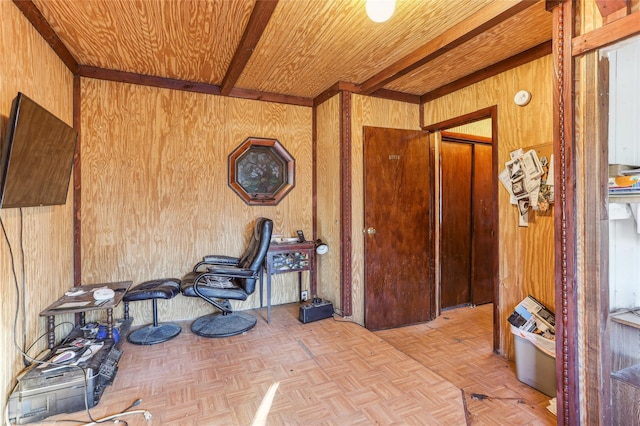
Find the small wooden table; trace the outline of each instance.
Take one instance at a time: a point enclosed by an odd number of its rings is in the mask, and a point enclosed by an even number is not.
[[[107,329],[109,338],[113,338],[113,308],[118,305],[133,282],[131,281],[104,283],[74,287],[68,292],[83,292],[82,294],[74,295],[65,295],[63,296],[40,313],[40,316],[47,316],[48,320],[47,323],[48,349],[55,347],[55,316],[60,314],[73,313],[78,313],[80,316],[80,325],[85,326],[85,314],[87,311],[107,309]],[[100,288],[108,288],[113,290],[115,294],[113,298],[105,301],[95,301],[92,290]]]
[[[302,271],[310,271],[311,288],[314,288],[313,283],[315,276],[315,245],[313,241],[306,241],[302,242],[280,243],[271,243],[265,259],[265,267],[267,278],[267,322],[270,323],[271,301],[271,275],[294,272],[298,272],[299,301],[301,300],[302,284]],[[262,308],[262,277],[261,275],[260,286],[260,303]]]

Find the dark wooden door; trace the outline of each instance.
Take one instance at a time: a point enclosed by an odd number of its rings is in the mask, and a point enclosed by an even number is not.
[[[388,328],[428,321],[434,318],[434,285],[432,268],[433,246],[433,166],[430,160],[429,138],[427,132],[380,128],[364,127],[364,159],[365,245],[365,327],[372,330]]]
[[[472,272],[471,283],[472,303],[476,305],[493,302],[494,294],[495,271],[493,267],[494,263],[494,243],[495,233],[493,227],[494,216],[499,213],[493,209],[494,204],[493,195],[494,194],[492,168],[492,145],[476,144],[472,146],[474,151],[473,160],[473,208],[472,212],[473,220],[472,243]]]
[[[470,303],[471,297],[471,195],[473,146],[469,144],[457,143],[443,141],[441,145],[441,200],[442,204],[441,221],[441,307],[443,309]]]

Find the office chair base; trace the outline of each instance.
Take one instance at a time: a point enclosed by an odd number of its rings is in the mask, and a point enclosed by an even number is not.
[[[254,327],[258,320],[252,315],[241,312],[235,312],[225,315],[218,313],[204,316],[197,319],[191,324],[191,329],[194,334],[204,337],[209,337],[214,338],[231,336],[243,333]]]
[[[172,323],[161,323],[156,326],[150,325],[140,328],[132,332],[127,336],[127,340],[132,344],[145,345],[152,345],[164,342],[171,339],[181,333],[181,328],[179,325]]]

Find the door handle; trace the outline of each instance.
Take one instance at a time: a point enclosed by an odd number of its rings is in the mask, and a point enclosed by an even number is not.
[[[370,227],[364,231],[366,232],[366,233],[370,235],[372,235],[376,233],[376,229],[372,227]]]

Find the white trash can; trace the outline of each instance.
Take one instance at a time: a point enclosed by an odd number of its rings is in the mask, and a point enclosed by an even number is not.
[[[548,339],[536,334],[523,331],[511,325],[511,330],[514,335],[516,373],[518,380],[551,397],[556,397],[556,375],[555,340]]]

